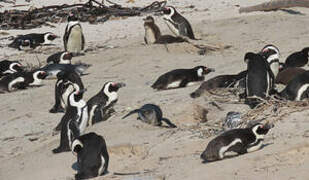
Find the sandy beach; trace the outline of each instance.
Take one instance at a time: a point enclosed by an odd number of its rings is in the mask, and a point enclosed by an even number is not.
[[[84,94],[84,100],[88,100],[100,90],[106,81],[125,82],[127,86],[119,90],[119,99],[115,107],[116,113],[108,120],[87,128],[85,132],[95,132],[105,137],[110,157],[109,174],[93,179],[154,180],[200,180],[204,179],[213,180],[307,180],[309,175],[309,131],[308,110],[289,114],[277,122],[264,141],[265,146],[259,151],[203,165],[200,156],[208,143],[214,136],[209,137],[202,133],[207,125],[200,122],[193,117],[195,105],[201,105],[209,110],[207,123],[222,122],[230,110],[245,113],[250,109],[247,105],[216,102],[222,109],[212,106],[207,95],[194,100],[188,95],[198,88],[200,84],[184,88],[164,91],[154,91],[150,86],[162,73],[179,68],[191,68],[200,64],[217,70],[207,75],[205,80],[223,74],[235,74],[247,68],[243,60],[246,51],[257,52],[267,44],[275,44],[280,50],[282,63],[289,54],[309,45],[309,8],[290,8],[299,14],[292,14],[285,11],[258,12],[238,14],[239,7],[254,5],[265,1],[225,0],[215,1],[187,0],[181,1],[169,0],[167,4],[174,6],[189,20],[197,37],[207,44],[227,45],[231,48],[213,52],[207,52],[205,56],[198,55],[197,49],[186,43],[145,46],[144,41],[144,30],[142,18],[148,15],[110,20],[102,24],[81,23],[86,39],[86,49],[96,49],[88,52],[84,56],[74,57],[72,62],[84,62],[93,65],[86,71],[90,74],[81,78],[88,91]],[[45,80],[42,87],[1,94],[0,109],[0,161],[0,180],[65,180],[72,179],[75,173],[74,166],[77,158],[70,152],[54,154],[50,151],[59,145],[59,135],[52,136],[53,129],[61,119],[63,113],[52,114],[48,112],[54,102],[54,87],[56,80]],[[121,119],[127,112],[148,103],[160,104],[164,115],[177,125],[176,130],[162,127],[154,127],[136,120],[136,115]],[[19,51],[5,47],[0,49],[0,59],[20,60],[23,65],[30,64],[38,65],[38,61],[45,63],[47,57],[55,52],[63,49],[62,38],[58,38],[53,47],[43,47],[39,53]],[[4,32],[9,34],[0,37],[12,36],[34,32],[53,32],[62,37],[67,23],[54,24],[57,28],[45,27],[28,30],[0,30],[0,34]],[[87,1],[57,0],[52,1],[34,0],[29,3],[36,7],[55,4],[69,4]],[[133,3],[118,0],[117,3],[128,7],[149,5],[152,1],[148,0],[137,0]],[[155,15],[155,20],[163,34],[172,34],[161,18]],[[113,175],[113,172],[142,172],[138,175],[126,176]],[[13,8],[1,2],[0,11]],[[24,1],[17,0],[17,4],[28,4]]]

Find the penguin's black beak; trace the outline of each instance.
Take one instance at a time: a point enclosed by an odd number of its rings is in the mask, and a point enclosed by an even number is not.
[[[274,127],[274,124],[272,123],[266,123],[263,127],[264,129],[268,129],[268,130]]]
[[[204,74],[207,74],[211,72],[215,72],[215,69],[213,68],[209,68],[205,67],[204,72]]]
[[[121,88],[126,86],[126,84],[121,82],[122,83],[117,83],[116,86],[117,88]]]
[[[80,90],[79,90],[77,94],[80,95],[78,94],[82,94],[86,92],[88,90],[85,88]]]

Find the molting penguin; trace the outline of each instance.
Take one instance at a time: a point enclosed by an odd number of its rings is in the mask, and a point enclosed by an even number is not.
[[[307,47],[298,52],[295,52],[288,56],[285,62],[284,66],[285,68],[290,67],[300,67],[305,66],[308,62],[309,51],[309,47]]]
[[[53,64],[51,63],[58,64],[71,64],[71,61],[72,57],[71,53],[64,51],[63,52],[59,52],[52,55],[47,58],[47,64]]]
[[[82,89],[78,90],[76,89],[69,95],[68,100],[68,106],[65,114],[62,118],[60,123],[56,126],[61,126],[60,143],[59,147],[52,150],[54,154],[55,153],[59,153],[62,152],[69,151],[73,141],[76,135],[82,135],[85,130],[86,127],[88,122],[88,110],[86,102],[82,99],[82,96],[86,89]],[[77,129],[72,128],[72,124],[76,124]]]
[[[293,79],[298,75],[306,71],[306,70],[299,67],[289,67],[291,68],[287,68],[279,72],[276,78],[275,83],[278,84],[282,84],[286,85]]]
[[[138,113],[138,119],[146,123],[156,126],[161,126],[163,120],[170,128],[174,128],[178,127],[169,120],[170,119],[163,118],[163,116],[162,111],[159,106],[152,104],[146,104],[141,107],[142,108],[136,109],[130,112],[121,119],[123,119],[135,113]]]
[[[309,76],[309,71],[306,71],[302,73],[293,78],[288,84],[279,94],[282,97],[288,100],[297,101],[299,101],[305,98],[309,98]]]
[[[46,32],[48,33],[33,33],[24,35],[20,35],[15,38],[11,44],[9,44],[9,47],[16,48],[20,50],[24,46],[28,46],[28,43],[30,43],[30,48],[35,48],[38,46],[43,45],[47,45],[51,44],[53,40],[54,40],[59,37],[58,36],[50,32]]]
[[[104,174],[108,173],[109,157],[109,155],[107,149],[106,143],[103,137],[93,132],[91,132],[78,137],[73,141],[72,146],[72,150],[73,154],[77,156],[77,160],[78,166],[79,167],[78,172],[75,176],[76,180],[82,179],[86,179],[104,175]]]
[[[158,90],[163,90],[172,88],[176,88],[185,87],[191,85],[193,82],[202,81],[205,79],[204,75],[214,71],[214,69],[205,67],[206,66],[197,66],[191,69],[178,69],[170,71],[160,76],[151,87]]]
[[[163,35],[162,37],[159,27],[155,24],[154,19],[152,16],[147,16],[144,20],[145,35],[144,39],[146,44],[163,44],[180,42],[184,42],[184,39],[180,37],[176,37],[169,35]]]
[[[264,58],[267,60],[269,67],[270,65],[271,72],[271,74],[275,79],[276,77],[279,72],[280,66],[279,57],[280,59],[280,54],[279,49],[275,46],[271,44],[267,45],[261,50],[259,54]]]
[[[4,61],[0,61],[0,77],[10,74],[17,72],[21,72],[23,69],[21,64],[17,61],[16,61],[2,60]]]
[[[113,106],[118,100],[118,94],[117,92],[120,88],[125,86],[125,84],[123,83],[108,82],[106,83],[105,83],[102,89],[94,96],[90,99],[89,99],[87,103],[89,115],[89,120],[90,118],[89,124],[91,125],[98,122],[106,120],[110,117],[111,113],[114,112]]]
[[[53,78],[58,76],[56,75],[61,72],[70,72],[74,71],[75,72],[79,75],[81,76],[83,75],[87,75],[87,73],[83,73],[91,66],[90,64],[82,63],[77,63],[75,64],[48,64],[45,66],[41,68],[43,70],[49,73],[49,78]]]
[[[256,107],[261,101],[261,97],[263,99],[269,96],[270,93],[274,86],[274,78],[272,74],[272,72],[268,63],[260,54],[256,54],[251,52],[247,53],[244,58],[247,65],[246,86],[246,90],[245,95],[246,99],[245,103],[249,105],[252,108]]]
[[[226,131],[209,142],[204,152],[200,156],[205,162],[209,162],[223,159],[226,152],[234,152],[238,154],[242,154],[258,150],[262,147],[263,143],[264,137],[273,126],[274,125],[268,124],[265,125],[258,123],[249,128],[239,129],[234,129]]]
[[[165,22],[168,26],[171,31],[177,36],[185,36],[190,38],[191,39],[195,39],[192,28],[188,20],[178,13],[174,7],[170,6],[165,6],[163,10],[163,14],[164,14],[163,18]]]
[[[78,23],[78,18],[72,14],[70,14],[68,18],[68,24],[67,24],[63,38],[65,51],[71,52],[73,56],[75,56],[81,54],[82,50],[84,49],[85,43],[85,39],[83,33],[82,28],[79,22]]]
[[[192,93],[190,94],[191,98],[197,98],[204,94],[205,92],[210,90],[213,89],[220,88],[235,87],[240,81],[246,77],[247,71],[243,71],[235,75],[220,75],[210,79],[202,83],[200,87]]]
[[[79,90],[84,89],[84,86],[80,77],[76,72],[72,71],[64,71],[57,74],[57,79],[58,79],[55,85],[55,104],[53,107],[49,112],[52,113],[64,112],[67,106],[68,102],[68,98],[69,94],[75,90]],[[60,130],[61,127],[57,125],[56,130]]]

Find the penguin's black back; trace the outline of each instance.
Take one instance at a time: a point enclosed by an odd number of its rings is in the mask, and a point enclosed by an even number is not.
[[[195,39],[195,38],[191,25],[187,19],[180,14],[175,10],[175,12],[173,16],[171,17],[174,22],[180,22],[182,23],[177,25],[179,26],[183,26],[182,25],[186,27],[185,30],[187,32],[185,32],[190,39]]]
[[[293,53],[287,57],[286,61],[285,62],[285,68],[290,67],[300,67],[305,66],[308,62],[308,47],[307,49],[305,48],[304,50],[297,52]]]
[[[308,84],[309,82],[309,71],[304,71],[306,72],[301,73],[291,80],[282,92],[280,92],[280,96],[281,96],[289,100],[295,100],[295,99],[297,96],[298,91],[304,84]]]

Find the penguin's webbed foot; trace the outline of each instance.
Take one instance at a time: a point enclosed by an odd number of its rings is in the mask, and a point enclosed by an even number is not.
[[[65,112],[64,108],[60,107],[58,107],[58,108],[54,106],[54,107],[49,110],[50,113],[64,113]]]
[[[69,148],[65,148],[59,147],[54,149],[51,151],[55,154],[63,152],[67,152],[71,150]]]

